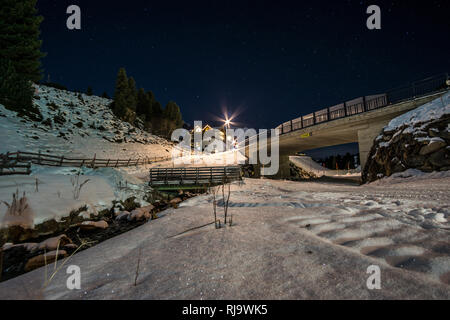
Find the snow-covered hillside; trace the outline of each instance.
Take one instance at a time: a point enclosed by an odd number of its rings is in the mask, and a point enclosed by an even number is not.
[[[36,86],[35,102],[39,108],[43,118],[40,123],[19,117],[13,112],[0,105],[0,153],[21,151],[49,153],[68,157],[99,158],[121,159],[155,157],[167,157],[171,155],[172,144],[166,140],[150,134],[116,118],[108,107],[112,100],[42,86]],[[31,176],[20,175],[0,176],[0,228],[9,224],[6,217],[7,209],[6,203],[12,203],[12,194],[18,190],[20,197],[25,191],[30,214],[18,222],[28,228],[53,218],[57,221],[71,212],[85,206],[87,215],[94,214],[103,209],[110,208],[113,200],[120,201],[132,196],[136,197],[136,201],[142,205],[149,204],[144,200],[147,191],[148,169],[150,165],[136,167],[91,169],[87,168],[51,167],[32,165]],[[87,182],[81,189],[78,196],[74,196],[77,187],[72,181],[79,175],[79,183]],[[152,166],[167,165],[169,163],[156,163]]]
[[[62,90],[41,85],[36,87],[36,92],[34,101],[43,116],[42,122],[25,121],[22,117],[17,117],[15,112],[7,110],[4,106],[0,104],[0,134],[1,140],[0,153],[19,151],[43,152],[70,157],[78,157],[93,158],[95,153],[97,158],[121,158],[126,159],[130,158],[170,156],[171,144],[166,140],[150,134],[116,118],[108,107],[112,101],[108,99]]]

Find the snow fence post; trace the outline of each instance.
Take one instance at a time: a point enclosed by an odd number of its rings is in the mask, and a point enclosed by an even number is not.
[[[95,169],[96,152],[94,155],[94,157],[91,165],[93,169],[94,167]]]

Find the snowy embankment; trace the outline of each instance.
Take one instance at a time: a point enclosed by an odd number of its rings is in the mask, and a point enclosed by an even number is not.
[[[367,161],[363,174],[363,181],[370,182],[409,169],[419,170],[423,172],[442,171],[446,171],[450,170],[450,91],[434,100],[391,120],[381,133],[375,140]]]
[[[348,170],[333,170],[323,167],[312,159],[311,157],[307,156],[290,156],[289,159],[291,163],[309,173],[311,173],[318,177],[326,176],[330,177],[335,176],[333,177],[344,176],[360,176],[361,173],[356,169]]]
[[[160,213],[165,216],[74,255],[67,263],[79,266],[81,271],[81,290],[67,290],[67,275],[63,266],[48,287],[43,287],[44,267],[0,284],[0,299],[265,299],[450,299],[450,258],[449,243],[450,195],[448,191],[449,178],[415,181],[407,181],[398,177],[398,184],[352,186],[332,183],[300,182],[259,179],[245,179],[243,184],[232,183],[228,212],[233,222],[232,226],[224,225],[223,207],[218,207],[218,217],[222,222],[222,228],[215,230],[213,222],[212,194],[202,195],[183,202],[178,209],[172,208]],[[372,265],[380,266],[381,273],[381,289],[369,290],[366,285],[368,277],[367,268]],[[139,262],[139,274],[135,285],[136,269]]]
[[[42,115],[42,122],[36,122],[18,117],[15,112],[9,111],[0,104],[0,153],[20,151],[39,152],[75,158],[133,159],[150,157],[166,157],[171,155],[172,145],[168,141],[150,134],[128,123],[117,119],[108,107],[112,100],[37,85],[34,101]],[[149,165],[129,168],[107,168],[95,169],[62,167],[58,168],[33,165],[31,176],[14,175],[10,176],[0,176],[0,229],[4,223],[11,223],[11,219],[4,219],[8,208],[4,202],[11,204],[14,193],[18,190],[19,196],[26,195],[29,207],[29,215],[19,222],[29,227],[50,219],[58,220],[83,206],[87,207],[86,215],[93,214],[101,210],[112,206],[112,200],[124,200],[128,197],[135,196],[141,205],[146,205],[145,197]],[[88,180],[76,194],[77,185],[74,181],[79,174],[78,188],[84,181]]]

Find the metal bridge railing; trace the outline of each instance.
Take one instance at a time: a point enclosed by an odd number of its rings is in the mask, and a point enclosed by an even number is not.
[[[330,107],[309,114],[283,123],[276,128],[279,134],[283,134],[315,125],[321,123],[331,121],[337,119],[354,115],[381,108],[397,103],[413,99],[427,95],[450,89],[449,74],[445,73],[410,83],[406,85],[389,90],[386,93],[361,97]]]

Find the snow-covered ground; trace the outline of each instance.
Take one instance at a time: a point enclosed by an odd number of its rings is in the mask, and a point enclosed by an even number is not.
[[[0,284],[0,299],[36,298],[55,299],[315,299],[323,298],[336,299],[450,299],[450,208],[449,177],[437,177],[425,179],[390,177],[390,183],[373,183],[360,186],[318,182],[298,182],[262,179],[245,179],[243,185],[232,184],[229,211],[234,225],[215,230],[214,224],[183,232],[213,221],[212,195],[203,195],[184,201],[178,209],[172,208],[160,213],[160,218],[74,255],[59,272],[47,288],[43,289],[44,267]],[[81,270],[81,290],[70,290],[66,288],[67,275],[65,271],[67,265],[78,265]],[[381,268],[381,289],[369,290],[366,285],[368,277],[367,268],[375,264]],[[140,260],[139,275],[136,287],[134,281],[138,260]],[[222,207],[218,207],[219,217],[223,223]]]
[[[131,169],[98,168],[94,170],[89,168],[45,167],[33,166],[33,172],[30,176],[24,175],[0,176],[0,200],[11,203],[14,191],[18,190],[21,197],[25,191],[27,202],[32,214],[22,217],[21,224],[25,227],[32,227],[47,220],[54,219],[58,221],[63,217],[68,216],[70,212],[86,206],[87,210],[81,214],[88,218],[90,214],[96,214],[103,209],[111,208],[113,200],[125,200],[134,195],[137,202],[144,206],[149,204],[144,200],[147,191],[148,171],[140,167],[136,168],[134,175],[126,172]],[[5,203],[0,202],[0,228],[6,226],[10,219],[5,218],[7,207]],[[88,180],[81,188],[77,197],[76,193],[77,186]],[[77,172],[82,172],[79,177],[78,184],[74,184]]]

